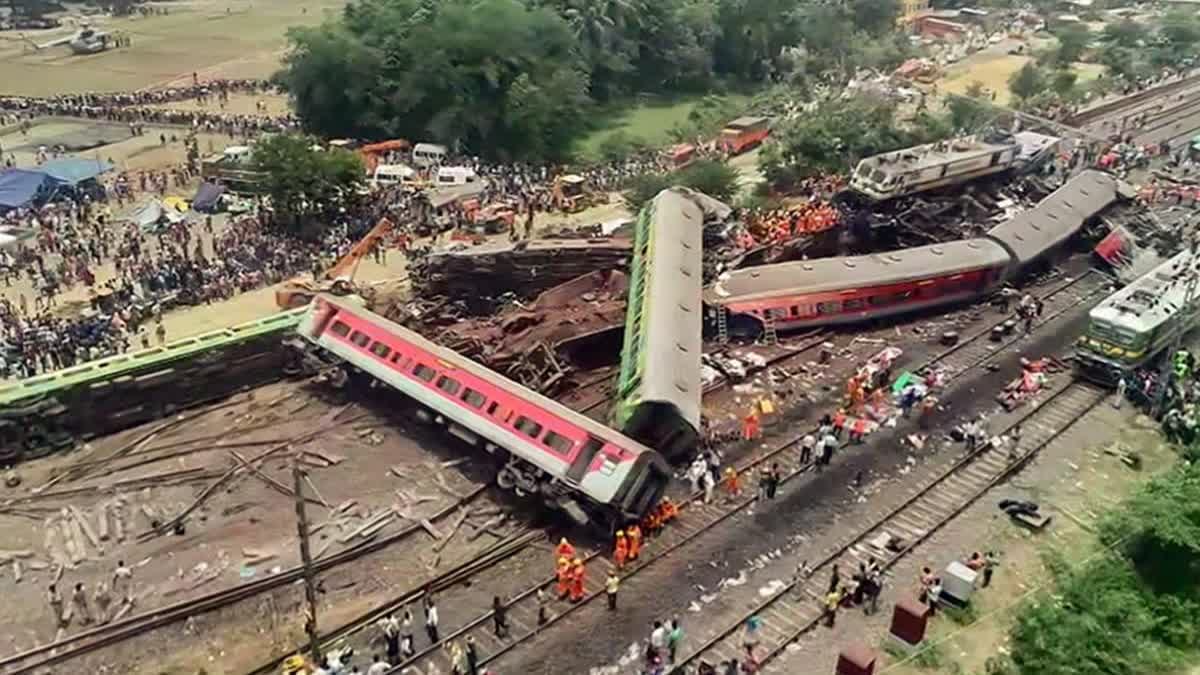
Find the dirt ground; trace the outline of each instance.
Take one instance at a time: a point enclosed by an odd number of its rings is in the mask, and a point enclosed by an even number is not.
[[[76,25],[87,21],[98,29],[130,35],[132,46],[92,55],[73,55],[66,46],[34,50],[30,43],[42,44],[75,31],[74,25],[48,31],[0,32],[0,78],[9,94],[41,96],[80,91],[125,91],[189,81],[194,71],[205,77],[268,77],[278,68],[280,56],[286,45],[284,34],[287,27],[316,24],[329,11],[337,11],[345,0],[191,0],[164,4],[170,14],[150,17],[70,17]]]
[[[974,82],[982,83],[986,91],[996,91],[996,104],[1010,105],[1012,97],[1007,87],[1010,76],[1032,60],[1030,52],[1053,42],[1049,40],[1037,40],[1027,43],[1021,55],[1008,53],[1023,43],[1013,39],[1007,39],[971,55],[948,68],[936,86],[943,91],[964,95]],[[1097,78],[1105,68],[1096,64],[1077,63],[1072,66],[1081,83]]]
[[[134,137],[124,124],[99,121],[53,118],[34,123],[26,134],[16,130],[0,136],[0,143],[6,154],[13,155],[18,167],[35,167],[38,147],[45,147],[49,151],[61,145],[67,153],[87,158],[96,158],[113,163],[116,171],[162,170],[168,167],[183,165],[186,160],[185,133],[181,128],[146,126],[144,135]],[[202,153],[218,152],[238,140],[225,135],[201,133],[197,136]],[[180,188],[173,191],[189,199],[195,190]]]
[[[335,507],[355,499],[348,516],[334,515],[320,503],[309,504],[309,517],[314,526],[314,556],[337,552],[348,545],[343,540],[374,515],[402,505],[416,518],[432,516],[473,488],[480,477],[472,465],[452,462],[459,456],[442,438],[407,418],[403,407],[370,403],[349,405],[340,397],[291,382],[259,388],[176,428],[160,431],[125,459],[94,464],[88,476],[60,481],[39,496],[29,490],[46,483],[55,471],[107,458],[165,422],[157,422],[96,442],[77,452],[22,464],[22,487],[5,490],[4,498],[34,497],[17,508],[32,512],[23,516],[0,510],[0,533],[8,550],[33,550],[18,583],[8,569],[0,582],[10,609],[0,623],[6,653],[49,642],[56,634],[44,594],[56,571],[50,548],[62,550],[64,539],[48,544],[41,515],[52,518],[63,505],[78,508],[97,530],[99,506],[124,498],[128,537],[121,543],[113,537],[96,548],[85,542],[86,559],[66,570],[58,585],[63,591],[82,581],[90,593],[123,559],[133,570],[137,612],[263,577],[298,564],[293,500],[265,484],[270,479],[291,486],[290,461],[285,453],[262,464],[264,479],[243,475],[216,492],[188,519],[186,533],[139,540],[137,536],[151,528],[147,508],[163,522],[184,509],[215,479],[210,475],[174,486],[165,486],[166,474],[198,468],[217,475],[236,466],[235,452],[248,459],[304,432],[326,429],[317,439],[291,448],[339,459],[336,465],[323,468],[309,467],[308,497]],[[136,642],[91,657],[98,663],[122,663],[121,672],[162,673],[177,665],[193,673],[203,666],[211,673],[242,672],[267,657],[264,643],[237,638],[248,631],[271,631],[266,638],[279,650],[296,643],[298,588],[286,587],[268,596],[282,608],[272,609],[269,623],[238,624],[262,609],[201,617],[179,635],[173,629],[157,633],[152,647]],[[370,556],[371,561],[324,577],[326,617],[332,626],[382,600],[394,586],[407,587],[432,559],[427,546],[400,545]],[[469,542],[461,537],[442,550],[445,565],[493,540]],[[409,524],[395,518],[381,533],[395,532]],[[54,498],[52,491],[82,489],[82,494]],[[125,482],[148,477],[153,488]],[[207,665],[219,648],[221,667]],[[81,629],[78,613],[66,633]],[[133,464],[155,457],[159,460],[139,467]]]

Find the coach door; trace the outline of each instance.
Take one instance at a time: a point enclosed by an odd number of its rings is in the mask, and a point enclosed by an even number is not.
[[[604,443],[603,441],[589,434],[586,441],[569,468],[566,475],[567,479],[576,483],[580,483],[585,475],[588,468],[603,447]]]

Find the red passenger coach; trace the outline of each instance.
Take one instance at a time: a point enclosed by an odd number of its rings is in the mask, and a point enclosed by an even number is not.
[[[501,458],[497,484],[523,495],[536,494],[549,506],[561,510],[583,524],[595,515],[639,518],[659,501],[669,479],[669,467],[657,452],[467,359],[365,309],[328,296],[319,296],[309,307],[297,330],[326,355],[368,374],[421,403],[431,419],[445,426],[452,434]]]
[[[970,300],[991,290],[1005,278],[1011,259],[1004,247],[989,239],[971,239],[871,255],[810,260],[748,268],[724,274],[703,293],[709,321],[719,321],[719,312],[726,311],[731,332],[754,335],[770,320],[778,331],[861,321]]]

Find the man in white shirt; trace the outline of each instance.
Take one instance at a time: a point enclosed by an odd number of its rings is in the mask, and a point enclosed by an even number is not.
[[[381,675],[389,670],[391,666],[388,662],[382,661],[379,655],[374,655],[372,664],[367,671],[367,675]]]
[[[653,629],[650,635],[650,652],[648,656],[651,661],[656,657],[661,657],[665,652],[667,641],[667,632],[661,621],[655,621]]]

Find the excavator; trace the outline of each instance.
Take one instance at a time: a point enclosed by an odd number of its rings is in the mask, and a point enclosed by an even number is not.
[[[337,295],[349,295],[359,292],[353,281],[359,262],[394,229],[394,224],[385,216],[335,264],[314,280],[295,278],[288,281],[276,292],[276,304],[282,309],[292,309],[302,307],[308,304],[317,293],[331,293]]]

